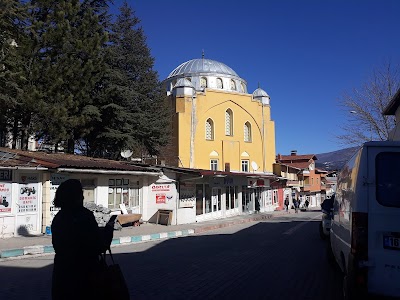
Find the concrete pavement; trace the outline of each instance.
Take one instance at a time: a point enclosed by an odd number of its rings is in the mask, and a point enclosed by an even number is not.
[[[243,223],[265,220],[278,216],[288,214],[284,211],[275,211],[271,212],[236,216],[228,218],[181,225],[171,225],[169,226],[146,223],[138,227],[124,227],[119,231],[114,231],[114,237],[111,246],[113,247],[117,245],[124,244],[173,238],[190,235],[216,229]],[[0,239],[0,259],[4,259],[49,253],[54,253],[51,237],[51,235],[41,235],[17,237],[4,239]]]

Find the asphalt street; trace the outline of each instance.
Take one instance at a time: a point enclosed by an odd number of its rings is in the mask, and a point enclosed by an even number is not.
[[[312,299],[341,300],[341,275],[327,263],[325,252],[325,242],[319,238],[318,227],[320,212],[299,212],[259,222],[246,223],[185,237],[121,246],[113,248],[114,258],[121,265],[130,289],[131,299],[292,299]],[[4,261],[0,262],[0,299],[50,299],[50,292],[53,255],[43,255]],[[99,285],[99,289],[108,288]]]

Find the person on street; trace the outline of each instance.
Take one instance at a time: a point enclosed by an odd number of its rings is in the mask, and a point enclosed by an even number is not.
[[[307,198],[305,201],[305,209],[308,210],[309,202],[309,201]]]
[[[285,208],[287,213],[289,213],[289,209],[288,211],[289,205],[289,200],[288,196],[287,196],[284,202]]]
[[[93,214],[91,211],[83,207],[83,193],[82,186],[79,180],[74,179],[70,179],[60,184],[58,188],[54,200],[54,205],[61,208],[54,218],[51,225],[52,235],[52,242],[55,252],[52,280],[52,300],[77,299],[102,299],[100,292],[102,287],[93,288],[90,281],[94,274],[100,270],[101,266],[99,258],[100,253],[104,253],[110,246],[113,234],[113,226],[110,224],[105,227],[104,230],[100,230]],[[97,291],[100,295],[95,295]]]
[[[299,206],[300,204],[300,200],[299,199],[295,199],[294,202],[295,213],[298,213]]]

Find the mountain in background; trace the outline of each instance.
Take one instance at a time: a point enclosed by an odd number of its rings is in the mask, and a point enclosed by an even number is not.
[[[318,158],[317,159],[315,163],[317,168],[328,170],[340,170],[343,166],[359,148],[360,147],[349,147],[351,148],[347,148],[331,152],[326,153],[316,154],[314,155]]]

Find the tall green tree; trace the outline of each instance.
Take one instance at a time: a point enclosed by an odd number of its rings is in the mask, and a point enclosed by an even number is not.
[[[101,121],[95,126],[96,130],[91,133],[87,138],[88,154],[118,158],[121,150],[130,149],[139,154],[137,150],[153,155],[158,153],[159,146],[165,145],[168,139],[168,123],[167,110],[164,104],[164,96],[159,82],[157,73],[153,70],[154,60],[151,56],[143,30],[140,26],[140,20],[125,1],[115,22],[111,25],[110,43],[106,50],[107,73],[103,81],[103,95],[100,108],[102,116]]]
[[[20,49],[24,39],[23,32],[24,9],[22,3],[17,0],[0,0],[0,146],[4,146],[8,141],[8,134],[13,127],[13,123],[18,124],[19,118],[16,119],[17,122],[13,122],[13,114],[15,117],[15,111],[18,106],[18,102],[21,98],[24,74],[21,73],[22,59],[20,55]],[[15,140],[19,134],[18,129],[13,140]]]
[[[91,131],[92,120],[101,117],[97,107],[93,102],[93,92],[104,73],[104,67],[102,47],[107,41],[107,34],[99,22],[98,16],[90,6],[84,5],[78,0],[67,1],[57,0],[59,1],[37,0],[33,11],[47,12],[46,18],[36,24],[41,27],[38,31],[42,33],[40,40],[40,50],[42,66],[41,72],[43,77],[40,84],[43,92],[43,97],[40,102],[40,109],[36,120],[37,130],[41,136],[55,143],[67,140],[67,153],[74,153],[76,141],[80,139]]]

